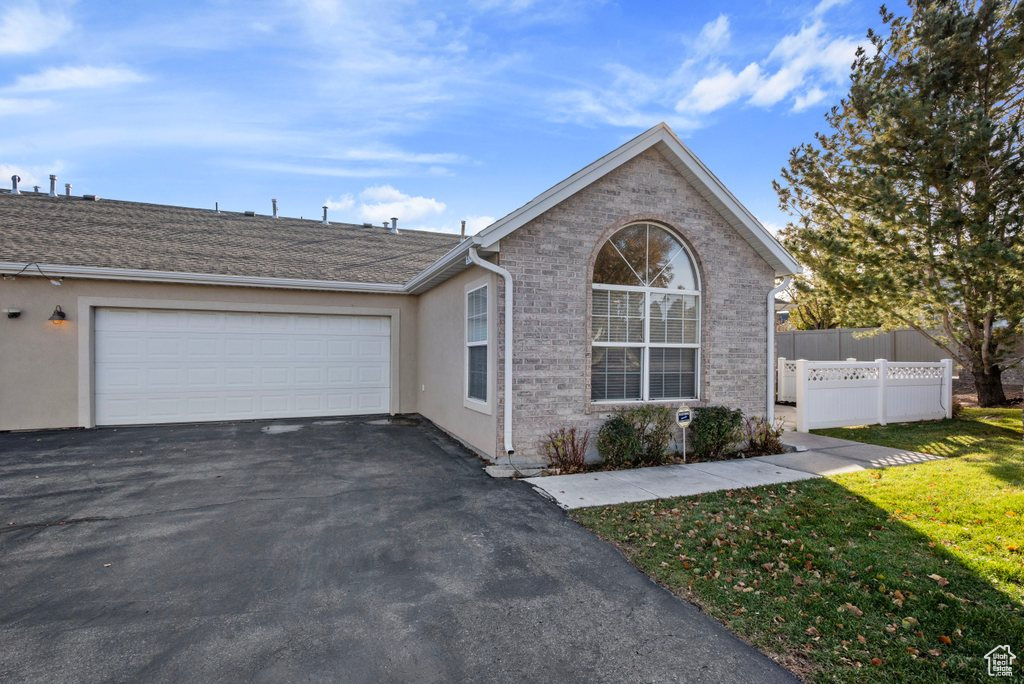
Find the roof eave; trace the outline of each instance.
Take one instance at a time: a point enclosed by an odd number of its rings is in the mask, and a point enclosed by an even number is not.
[[[402,294],[405,290],[403,284],[351,282],[213,274],[177,272],[54,264],[38,264],[40,270],[48,276],[108,280],[117,280],[199,285],[214,285],[285,289]],[[30,276],[41,276],[40,272],[24,271],[25,262],[0,262],[0,273]]]
[[[470,247],[478,244],[475,237],[470,237],[462,241],[439,259],[404,284],[404,290],[409,294],[420,294],[432,288],[468,268],[467,255]]]

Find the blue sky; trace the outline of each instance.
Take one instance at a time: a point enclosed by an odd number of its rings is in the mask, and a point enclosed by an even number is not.
[[[359,222],[399,216],[401,226],[456,231],[462,218],[476,231],[660,120],[666,121],[755,214],[771,229],[785,223],[770,185],[792,149],[823,126],[823,115],[846,91],[849,64],[868,27],[878,26],[877,3],[860,0],[700,2],[478,0],[456,3],[320,0],[270,0],[148,3],[48,0],[42,3],[20,0],[0,8],[0,182],[18,172],[24,186],[47,185],[50,172],[73,184],[75,193],[119,199],[269,213],[271,197],[278,197],[283,215],[317,217],[326,202],[334,220]]]

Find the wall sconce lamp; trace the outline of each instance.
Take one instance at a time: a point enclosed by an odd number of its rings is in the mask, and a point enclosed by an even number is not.
[[[60,326],[65,322],[66,318],[66,313],[62,309],[60,305],[57,305],[48,320],[55,326]]]

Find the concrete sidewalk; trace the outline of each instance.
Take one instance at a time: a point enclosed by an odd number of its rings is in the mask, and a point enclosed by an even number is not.
[[[703,463],[685,464],[602,472],[528,478],[524,480],[565,509],[569,509],[686,496],[716,491],[790,482],[868,469],[914,464],[942,459],[936,456],[805,433],[785,432],[783,442],[798,451],[779,455]]]

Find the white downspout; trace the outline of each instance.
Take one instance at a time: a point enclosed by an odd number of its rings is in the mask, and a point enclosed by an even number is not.
[[[504,301],[504,416],[504,446],[507,454],[511,456],[514,452],[512,437],[512,378],[513,304],[513,284],[511,274],[505,269],[482,259],[477,252],[476,247],[470,247],[468,251],[468,259],[474,264],[501,276],[504,281],[505,290]]]
[[[775,357],[775,301],[776,295],[787,288],[792,281],[792,277],[786,276],[781,284],[769,291],[767,299],[767,389],[765,418],[770,423],[774,421],[775,415],[775,382],[777,361]]]

